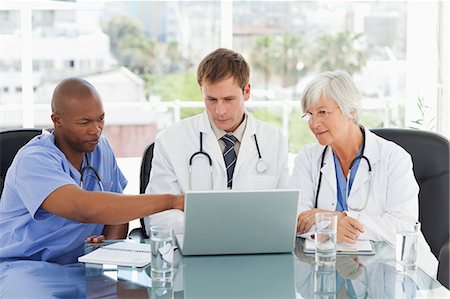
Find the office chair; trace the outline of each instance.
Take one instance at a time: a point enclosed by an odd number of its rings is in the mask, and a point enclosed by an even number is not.
[[[152,166],[153,152],[154,146],[154,142],[150,142],[145,149],[142,159],[140,173],[140,194],[144,194],[147,185],[149,181],[149,178]],[[129,234],[129,239],[136,239],[141,240],[145,238],[149,238],[146,232],[145,228],[144,219],[140,218],[141,227],[133,229]]]
[[[0,131],[0,196],[4,186],[4,182],[7,170],[10,166],[18,150],[29,141],[34,137],[42,133],[42,129],[37,129],[32,128],[28,129],[9,129]]]
[[[439,262],[437,278],[448,290],[450,287],[450,283],[449,279],[450,269],[449,270],[450,262],[449,256],[450,252],[450,243],[448,240],[441,249],[440,251],[439,258]]]
[[[378,128],[370,130],[376,134],[401,146],[411,155],[413,163],[414,174],[420,188],[419,195],[419,218],[424,236],[429,244],[434,255],[438,257],[442,247],[449,239],[449,147],[449,141],[445,138],[435,133],[431,132],[408,129]]]

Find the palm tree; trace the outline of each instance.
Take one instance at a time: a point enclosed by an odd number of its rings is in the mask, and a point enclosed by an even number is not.
[[[330,70],[341,69],[345,70],[351,74],[360,71],[362,67],[366,64],[368,55],[366,50],[363,47],[363,35],[360,33],[355,33],[347,31],[343,31],[335,34],[325,34],[319,37],[316,41],[312,57],[316,70],[321,72]]]
[[[281,75],[283,87],[292,86],[293,90],[292,96],[295,98],[296,94],[296,85],[300,77],[305,75],[310,68],[310,61],[308,51],[308,44],[304,36],[300,35],[285,35],[277,38],[277,42],[280,58],[278,62],[276,70],[279,75]]]
[[[256,39],[251,51],[251,62],[254,69],[262,72],[264,77],[264,87],[267,92],[271,75],[273,71],[273,66],[277,61],[277,57],[276,45],[274,36],[265,35],[257,38]]]
[[[123,65],[140,74],[151,71],[155,67],[156,59],[156,42],[151,40],[145,36],[144,32],[140,23],[131,17],[125,16],[118,16],[113,18],[102,26],[104,31],[110,38],[110,44],[112,53],[117,59],[121,65]]]

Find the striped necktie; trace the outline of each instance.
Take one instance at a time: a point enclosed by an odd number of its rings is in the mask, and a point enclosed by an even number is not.
[[[227,173],[227,185],[228,189],[231,189],[232,187],[233,174],[237,158],[236,153],[234,149],[234,144],[235,144],[237,140],[235,136],[227,134],[228,135],[224,135],[221,139],[225,142],[225,148],[223,154],[224,159]]]

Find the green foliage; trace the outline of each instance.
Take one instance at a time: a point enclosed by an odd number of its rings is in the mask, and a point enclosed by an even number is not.
[[[145,75],[146,85],[146,89],[152,94],[160,96],[162,101],[173,101],[177,100],[182,101],[198,101],[202,100],[201,92],[196,79],[196,74],[193,72],[180,72],[180,71],[161,76],[157,76],[148,74]]]
[[[360,114],[359,119],[359,123],[365,127],[370,128],[379,128],[384,126],[383,121],[384,111],[382,110],[378,110],[380,111],[364,111]]]
[[[136,72],[141,73],[145,71],[149,71],[155,66],[156,58],[155,42],[147,38],[144,33],[141,24],[135,19],[129,16],[116,16],[108,22],[102,24],[103,31],[109,36],[110,40],[111,51],[120,64]]]
[[[428,119],[427,115],[433,115],[433,114],[429,112],[431,111],[431,107],[427,105],[426,105],[425,101],[423,97],[418,96],[416,103],[418,109],[420,114],[418,119],[411,121],[411,126],[410,124],[409,128],[427,130],[431,131],[434,130],[435,126],[435,117],[430,118],[432,119]]]
[[[364,47],[364,35],[346,31],[333,34],[323,34],[310,41],[305,35],[282,35],[278,36],[270,35],[263,35],[255,39],[252,48],[252,54],[251,59],[253,70],[260,71],[264,74],[266,88],[268,86],[268,82],[272,76],[277,75],[281,77],[284,86],[294,85],[298,82],[299,78],[310,72],[319,72],[340,69],[346,70],[351,74],[360,71],[362,67],[366,64],[368,55],[367,51]]]
[[[181,110],[181,119],[187,118],[201,113],[206,109],[203,108],[185,108]]]
[[[362,67],[366,64],[368,55],[367,52],[363,47],[363,35],[347,31],[343,31],[335,34],[323,34],[315,41],[313,54],[312,58],[316,69],[321,72],[326,71],[330,71],[338,69],[346,70],[348,73],[353,74],[360,71]]]
[[[144,33],[141,23],[132,17],[128,16],[117,16],[102,24],[103,31],[109,36],[110,40],[111,51],[120,64],[139,74],[151,73],[156,74],[161,74],[182,69],[189,65],[189,60],[184,58],[181,54],[178,47],[178,43],[173,41],[165,43],[150,39]]]
[[[283,87],[293,86],[293,94],[295,97],[295,85],[301,76],[305,74],[308,70],[307,62],[308,60],[307,47],[308,47],[306,39],[302,36],[298,35],[282,35],[278,36],[270,35],[264,35],[256,38],[251,52],[251,61],[253,69],[262,72],[264,76],[264,86],[267,91],[270,79],[274,75],[281,77]]]
[[[246,108],[252,116],[260,120],[265,121],[274,125],[280,128],[282,124],[281,109],[267,108],[256,108],[250,109]]]
[[[295,86],[301,76],[305,75],[308,71],[310,67],[308,62],[309,58],[308,51],[308,45],[304,36],[298,35],[285,35],[277,37],[278,54],[279,60],[275,69],[276,73],[282,77],[282,86],[294,86],[294,94],[295,92]]]
[[[307,123],[300,118],[298,112],[291,112],[289,119],[289,141],[288,148],[289,152],[293,153],[297,153],[304,145],[317,142],[310,130]],[[274,125],[281,128],[282,124],[282,108],[275,109],[271,108],[261,108],[248,111],[256,118],[265,121]]]
[[[185,72],[177,71],[179,72],[172,73],[162,76],[158,76],[150,74],[145,74],[144,77],[146,83],[145,87],[148,94],[153,95],[160,96],[162,101],[173,101],[177,100],[182,101],[202,101],[202,97],[200,89],[197,82],[196,75],[193,71],[189,72]],[[181,118],[185,118],[202,112],[205,108],[183,108],[181,111]]]
[[[289,143],[288,148],[289,152],[293,153],[297,153],[301,149],[302,149],[304,145],[317,142],[313,134],[312,134],[306,121],[302,120],[298,112],[292,112],[289,119]]]
[[[264,86],[267,91],[273,68],[273,66],[278,62],[275,37],[271,35],[265,35],[257,38],[251,52],[251,62],[254,69],[262,72],[264,76]]]

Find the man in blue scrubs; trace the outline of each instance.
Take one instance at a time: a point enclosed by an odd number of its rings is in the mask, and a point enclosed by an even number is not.
[[[54,130],[35,137],[18,152],[7,173],[0,203],[0,261],[17,260],[36,260],[67,264],[77,262],[77,258],[83,254],[84,240],[97,241],[104,239],[93,237],[102,234],[108,239],[117,239],[127,237],[128,221],[168,209],[184,209],[184,199],[183,195],[121,195],[127,182],[119,168],[109,143],[101,134],[103,129],[105,115],[99,94],[91,84],[84,80],[76,78],[70,78],[61,82],[55,89],[52,100],[52,113],[51,118],[54,124]]]

